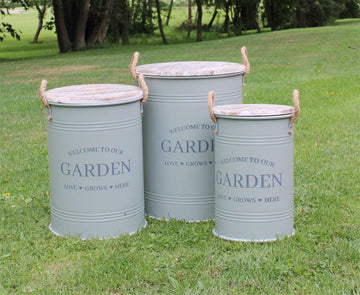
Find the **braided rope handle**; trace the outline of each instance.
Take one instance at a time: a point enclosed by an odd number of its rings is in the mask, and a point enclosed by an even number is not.
[[[50,106],[47,101],[46,96],[46,92],[47,80],[42,80],[40,86],[39,92],[39,96],[41,100],[41,101],[46,108],[49,109],[50,107]]]
[[[136,74],[136,66],[140,55],[139,52],[134,52],[133,56],[132,57],[131,61],[129,65],[129,70],[131,74],[136,81],[138,81]]]
[[[140,74],[138,78],[138,81],[139,85],[143,92],[143,97],[141,101],[139,102],[142,104],[144,104],[146,101],[148,97],[148,92],[149,94],[148,88],[145,81],[143,74]]]
[[[245,67],[245,71],[244,78],[250,73],[250,65],[247,55],[247,49],[245,46],[241,48],[242,59],[242,63]]]
[[[143,104],[145,103],[148,97],[148,92],[149,94],[148,88],[145,81],[143,74],[140,74],[138,77],[136,74],[136,66],[140,55],[139,52],[134,52],[131,61],[129,65],[129,70],[135,81],[137,81],[140,87],[143,91],[143,97],[140,103]]]
[[[290,123],[293,124],[299,115],[300,111],[299,93],[299,92],[296,88],[293,92],[293,99],[294,107],[294,111],[293,115],[290,120]]]
[[[208,107],[210,115],[210,116],[212,120],[216,125],[217,121],[217,120],[215,116],[213,108],[214,108],[215,93],[214,91],[210,91],[208,94]]]

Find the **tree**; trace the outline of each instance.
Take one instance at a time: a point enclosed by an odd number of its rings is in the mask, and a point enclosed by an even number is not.
[[[334,0],[336,7],[336,9],[339,13],[339,18],[359,18],[360,16],[360,0]]]
[[[202,8],[202,0],[196,0],[197,10],[197,33],[196,42],[201,42],[202,40],[202,13],[203,15]]]
[[[339,8],[336,9],[339,11],[339,17],[342,18],[359,18],[360,16],[360,0],[333,0],[335,1],[335,5]]]
[[[230,28],[230,16],[231,4],[231,0],[228,0],[224,1],[225,18],[224,23],[224,28],[225,34],[226,32],[229,38],[231,33]]]
[[[219,6],[215,5],[214,11],[211,18],[209,22],[205,27],[207,30],[210,30],[216,17],[218,13],[218,7]]]
[[[130,27],[131,17],[131,10],[129,6],[129,2],[126,0],[114,0],[112,12],[111,17],[110,16],[111,21],[109,26],[108,37],[111,43],[115,43],[115,44],[119,43],[121,34],[122,45],[127,45],[130,43],[129,40]]]
[[[169,9],[166,20],[165,25],[166,26],[170,25],[169,24],[171,14],[173,5],[173,1],[175,0],[171,0],[170,2]]]
[[[29,6],[35,6],[36,9],[38,13],[38,24],[36,32],[33,39],[32,43],[37,43],[41,31],[43,27],[43,24],[47,9],[51,4],[51,0],[31,0],[33,1],[28,1]],[[41,6],[42,4],[42,8]]]
[[[61,53],[78,50],[97,44],[104,44],[106,35],[108,29],[113,2],[115,0],[53,0],[53,4],[57,37],[60,51]]]
[[[269,25],[272,31],[277,30],[280,28],[284,28],[288,24],[289,24],[294,7],[294,2],[297,0],[263,0],[263,4],[264,6],[265,12],[264,12]]]
[[[21,31],[16,30],[12,25],[3,21],[1,21],[0,26],[0,42],[2,42],[7,36],[7,34],[10,34],[11,37],[16,39],[20,41],[20,37]],[[4,16],[10,14],[9,11],[8,7],[4,6],[6,7],[0,9],[1,20]]]
[[[129,36],[131,17],[131,12],[127,1],[121,0],[120,1],[120,12],[121,10],[120,19],[120,27],[121,33],[122,45],[127,45],[131,42],[129,40]]]
[[[21,5],[24,9],[28,9],[32,7],[35,7],[38,13],[38,26],[33,39],[32,43],[37,43],[39,35],[43,27],[43,23],[47,8],[51,5],[51,0],[12,0],[7,3],[12,4]],[[6,32],[10,33],[11,36],[19,40],[20,40],[20,32],[17,32],[10,24],[2,22],[0,26],[0,41],[2,41],[5,36]],[[0,10],[1,15],[10,14],[8,8],[6,7]]]
[[[320,0],[316,1],[306,0],[296,0],[296,12],[295,21],[293,21],[293,26],[298,27],[312,27],[321,26],[327,24],[331,19],[335,19],[338,15],[333,0]]]
[[[102,44],[105,42],[108,29],[110,21],[111,12],[114,0],[91,0],[90,2],[91,4],[88,19],[86,25],[86,45],[91,46],[97,44]]]
[[[242,9],[243,9],[242,5],[242,1],[233,1],[235,2],[233,5],[233,23],[235,34],[236,36],[241,35],[242,35]]]
[[[187,39],[189,39],[192,28],[192,1],[190,0],[188,0],[188,28]]]
[[[159,0],[155,0],[156,4],[156,7],[158,19],[158,23],[161,36],[162,40],[163,40],[163,44],[167,45],[168,43],[163,30],[161,15],[161,11],[160,2]]]
[[[131,2],[130,8],[132,12],[131,23],[131,27],[130,31],[132,34],[141,33],[147,34],[151,34],[155,31],[155,27],[153,23],[153,0],[132,0]]]
[[[259,5],[261,1],[262,0],[243,0],[241,15],[243,26],[244,29],[247,30],[256,29],[259,34],[261,31],[260,27],[258,23]]]

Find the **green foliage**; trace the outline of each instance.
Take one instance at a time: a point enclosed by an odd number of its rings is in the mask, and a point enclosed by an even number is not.
[[[316,1],[310,0],[288,0],[284,1],[276,0],[263,0],[264,10],[264,16],[272,30],[281,29],[291,27],[316,27],[334,23],[336,18],[344,18],[359,17],[360,13],[360,4],[359,0],[320,0]]]
[[[7,22],[4,22],[4,16],[9,14],[9,10],[11,6],[12,3],[7,3],[5,4],[3,0],[0,3],[0,16],[1,20],[0,27],[0,42],[3,42],[4,38],[5,38],[9,35],[13,38],[20,40],[20,36],[21,32],[14,28],[13,25]]]
[[[329,23],[330,21],[334,22],[338,15],[338,12],[334,9],[336,9],[335,4],[333,0],[322,0],[318,1],[306,0],[298,0],[296,8],[296,19],[294,25],[296,27],[312,27],[321,26]]]
[[[347,18],[359,18],[360,16],[360,0],[335,0],[336,6],[339,13],[338,17],[342,19]]]
[[[289,24],[292,14],[293,16],[296,0],[263,0],[264,10],[264,14],[267,20],[268,24],[271,28],[271,30],[274,30],[286,28]]]
[[[2,42],[7,35],[7,33],[11,35],[10,36],[18,40],[20,40],[20,34],[21,32],[16,31],[11,24],[2,22],[0,26],[0,42]]]

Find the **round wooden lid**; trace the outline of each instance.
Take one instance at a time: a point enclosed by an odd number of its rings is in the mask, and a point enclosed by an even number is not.
[[[140,87],[120,84],[86,84],[82,85],[76,85],[57,88],[46,91],[46,99],[49,104],[79,106],[102,105],[122,104],[139,100],[143,97],[143,92]]]
[[[239,63],[224,62],[208,61],[185,61],[181,62],[174,62],[158,63],[141,65],[136,67],[136,74],[142,74],[146,76],[178,77],[187,77],[225,75],[238,73],[239,74],[245,73],[246,67]]]
[[[244,117],[259,117],[274,116],[291,115],[294,111],[294,107],[290,106],[283,105],[269,104],[236,104],[234,105],[225,105],[215,106],[213,109],[215,115],[223,116]]]

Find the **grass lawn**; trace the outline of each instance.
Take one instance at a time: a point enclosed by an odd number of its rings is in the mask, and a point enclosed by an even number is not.
[[[360,294],[360,82],[360,20],[353,22],[342,22],[335,26],[251,34],[235,38],[165,46],[154,44],[133,44],[127,47],[117,46],[58,55],[54,36],[50,32],[40,36],[41,44],[29,44],[34,34],[28,31],[20,43],[7,39],[0,46],[0,263],[0,294]],[[181,60],[209,60],[241,62],[240,48],[247,45],[252,72],[246,79],[243,103],[265,103],[292,104],[292,90],[296,88],[300,90],[301,113],[295,124],[295,236],[271,243],[239,243],[222,240],[212,234],[214,222],[187,223],[175,221],[166,222],[148,219],[148,226],[135,235],[100,241],[58,237],[49,232],[50,213],[45,110],[37,95],[41,79],[48,79],[48,88],[87,83],[115,83],[134,84],[133,79],[128,72],[128,65],[135,49],[141,53],[139,64]]]

